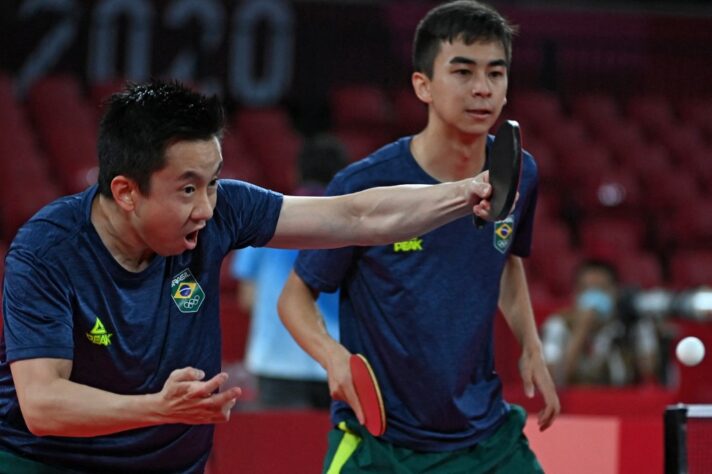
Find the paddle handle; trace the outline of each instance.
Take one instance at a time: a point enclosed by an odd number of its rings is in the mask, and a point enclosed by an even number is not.
[[[473,223],[478,230],[484,228],[486,221],[480,217],[478,216],[473,216]]]

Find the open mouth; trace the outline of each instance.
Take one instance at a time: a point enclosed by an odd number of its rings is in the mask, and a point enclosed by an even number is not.
[[[185,239],[187,243],[189,248],[194,248],[197,244],[198,237],[199,231],[197,230],[186,235]]]

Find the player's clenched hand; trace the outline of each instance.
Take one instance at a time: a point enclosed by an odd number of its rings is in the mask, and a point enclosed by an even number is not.
[[[479,217],[484,219],[488,218],[490,209],[490,197],[492,192],[492,188],[489,182],[489,171],[484,171],[470,181],[468,192],[469,192],[474,214]]]
[[[553,381],[551,377],[540,349],[531,351],[525,349],[520,360],[520,371],[523,382],[525,393],[529,398],[534,397],[535,387],[539,390],[545,402],[545,406],[538,414],[538,423],[540,431],[543,431],[550,427],[560,412],[560,404]]]
[[[353,384],[349,362],[351,354],[343,345],[338,344],[330,354],[326,368],[328,377],[328,381],[331,397],[336,400],[340,400],[348,403],[354,412],[359,422],[363,424],[365,420],[362,409],[360,404]]]
[[[222,392],[216,393],[219,388],[228,380],[228,374],[223,372],[206,381],[202,381],[205,376],[203,371],[189,367],[180,369],[174,370],[167,379],[162,390],[158,394],[160,415],[172,423],[201,424],[224,422],[229,420],[231,410],[241,393],[241,389],[237,387],[230,388]]]

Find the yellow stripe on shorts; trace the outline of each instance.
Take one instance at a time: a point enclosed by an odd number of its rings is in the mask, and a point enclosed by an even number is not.
[[[341,440],[330,465],[327,471],[327,474],[340,474],[342,467],[343,467],[362,441],[360,437],[348,429],[345,422],[340,422],[338,426],[340,430],[344,431],[344,435]]]

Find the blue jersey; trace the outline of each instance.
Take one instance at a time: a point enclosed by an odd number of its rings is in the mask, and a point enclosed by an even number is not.
[[[520,187],[520,196],[515,212],[505,220],[475,228],[472,216],[463,217],[428,233],[400,242],[381,246],[301,251],[295,266],[296,272],[311,287],[328,292],[340,289],[340,335],[342,344],[353,353],[363,353],[371,363],[382,390],[387,418],[387,429],[383,437],[385,441],[416,450],[431,451],[450,451],[472,446],[487,436],[499,426],[508,408],[501,395],[501,383],[494,369],[493,350],[493,319],[496,313],[501,274],[509,254],[529,255],[536,198],[537,174],[534,159],[525,152]],[[326,192],[332,196],[374,187],[404,184],[434,184],[438,183],[418,165],[410,151],[411,138],[402,138],[338,173]],[[332,412],[334,424],[352,415],[346,403],[334,402]]]
[[[219,315],[219,277],[222,258],[233,248],[265,245],[273,236],[283,196],[239,181],[219,181],[215,214],[200,234],[196,249],[166,258],[156,255],[145,270],[135,273],[123,269],[104,246],[90,219],[92,202],[97,194],[96,186],[48,205],[21,228],[7,253],[3,305],[5,324],[0,349],[0,448],[44,463],[97,472],[202,472],[212,444],[213,425],[160,425],[89,438],[32,436],[23,420],[8,364],[16,360],[36,358],[56,358],[73,360],[71,381],[115,393],[133,395],[159,392],[172,370],[189,366],[204,370],[207,379],[219,373],[221,366]]]
[[[280,320],[277,310],[278,298],[296,259],[298,251],[290,249],[255,248],[249,247],[237,252],[233,261],[232,274],[239,279],[252,281],[254,288],[254,299],[245,358],[246,367],[255,375],[287,379],[326,381],[326,371],[297,344]],[[317,303],[327,330],[332,337],[338,338],[338,294],[324,294],[319,297]]]

